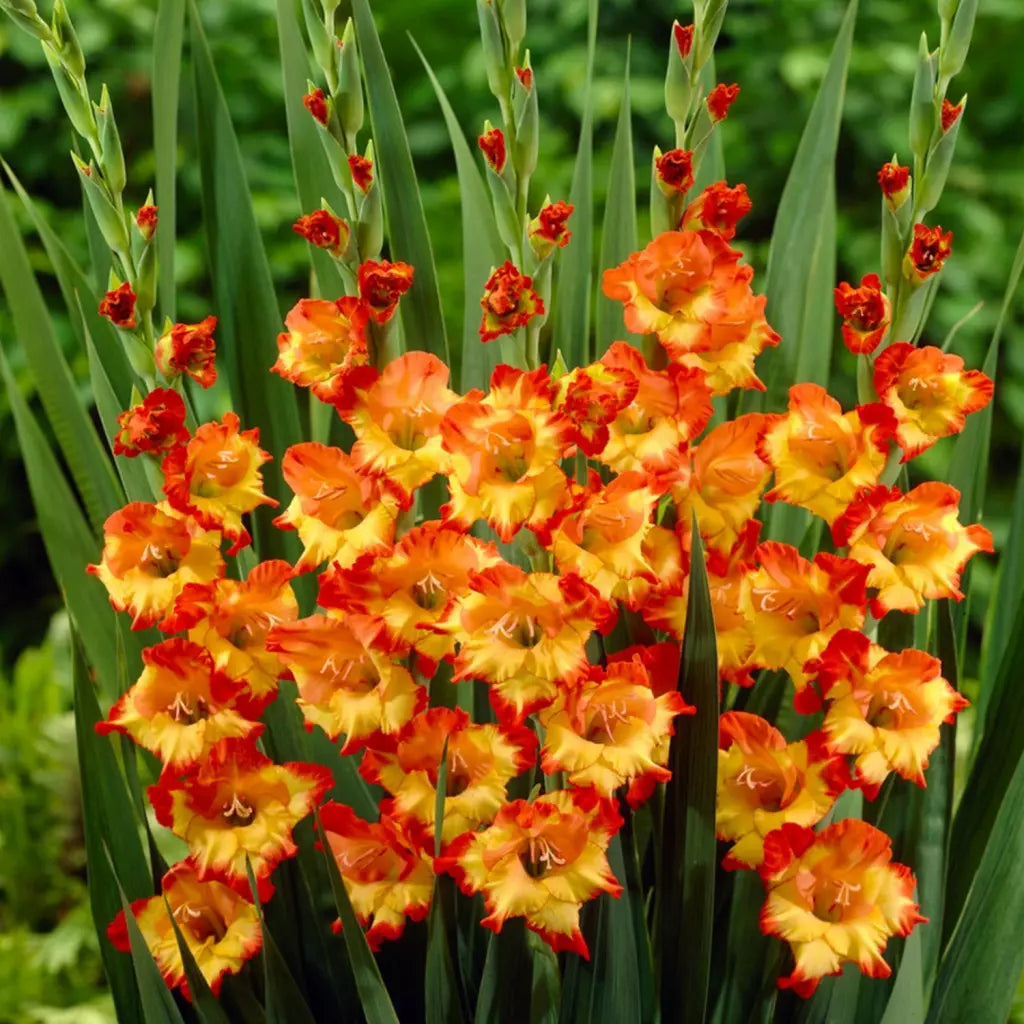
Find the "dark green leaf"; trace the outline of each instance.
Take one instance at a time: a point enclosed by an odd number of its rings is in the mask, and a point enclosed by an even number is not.
[[[905,941],[903,953],[888,1002],[881,1020],[881,1024],[914,1024],[924,1020],[925,1010],[921,950],[922,937],[924,930],[918,926]]]
[[[528,1019],[532,988],[533,966],[524,921],[517,917],[505,921],[500,932],[489,936],[486,956],[475,1013],[475,1024],[519,1024]],[[568,1024],[567,1018],[563,1015],[563,1024]],[[569,960],[570,970],[573,961]]]
[[[450,950],[455,931],[454,906],[457,896],[454,879],[440,874],[435,880],[433,895],[427,922],[428,935],[426,960],[425,987],[426,1024],[464,1024],[471,1016],[464,987],[456,973],[455,963]]]
[[[231,1024],[227,1014],[213,995],[209,985],[200,970],[191,951],[165,898],[165,907],[172,925],[192,1003],[195,1008],[201,1024]]]

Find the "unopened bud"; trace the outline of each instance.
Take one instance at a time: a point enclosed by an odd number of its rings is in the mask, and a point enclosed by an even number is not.
[[[117,253],[126,254],[129,249],[129,240],[125,223],[98,180],[98,169],[92,164],[88,165],[72,152],[72,158],[79,173],[83,189],[101,232],[108,246]]]
[[[513,55],[517,53],[520,45],[526,34],[527,15],[526,10],[526,0],[501,0],[501,17],[512,49]]]
[[[701,69],[711,57],[725,16],[728,0],[709,0],[698,13],[695,7],[696,37],[694,60],[695,69]]]
[[[371,177],[359,206],[356,235],[359,258],[363,260],[376,258],[380,254],[383,244],[383,217],[381,191],[379,183]],[[365,157],[361,158],[369,167],[373,168],[374,152],[372,139],[367,146]]]
[[[682,123],[687,115],[692,96],[691,81],[693,26],[682,26],[675,20],[670,37],[668,61],[665,84],[665,101],[667,113],[676,122]]]
[[[938,0],[938,13],[941,20],[947,21],[955,15],[957,8],[959,4],[959,0]]]
[[[923,215],[934,208],[938,203],[946,182],[954,151],[961,121],[960,114],[966,101],[966,96],[955,109],[956,114],[946,128],[946,111],[944,102],[943,117],[944,132],[930,151],[920,189],[918,205],[918,214]]]
[[[949,78],[959,73],[965,63],[971,40],[978,7],[978,0],[961,0],[956,10],[948,37],[939,55],[939,73],[945,78]]]
[[[64,66],[68,69],[72,76],[80,80],[84,78],[86,63],[77,35],[71,22],[63,0],[55,0],[52,21],[52,29]]]
[[[99,131],[101,152],[100,157],[102,170],[106,181],[112,192],[117,195],[123,191],[127,180],[124,155],[107,86],[103,84],[101,92],[101,99],[99,105],[94,105],[94,111]]]
[[[910,144],[915,157],[923,159],[927,152],[935,124],[935,104],[934,93],[936,81],[935,62],[935,55],[929,52],[926,35],[922,33],[919,48],[917,68],[912,93],[909,128]]]
[[[75,131],[82,137],[90,140],[94,138],[97,130],[90,101],[82,83],[74,78],[63,64],[57,50],[50,44],[44,42],[43,51],[49,65],[63,105]]]
[[[151,239],[143,248],[138,264],[135,285],[137,296],[137,309],[142,313],[148,313],[155,307],[158,275],[157,256],[157,247]]]
[[[314,0],[303,0],[302,5],[304,20],[314,59],[327,78],[328,84],[332,92],[337,86],[337,66],[334,41],[328,34],[324,20],[316,9]]]
[[[516,79],[513,89],[513,107],[516,119],[516,134],[513,157],[516,173],[522,179],[528,179],[536,167],[539,148],[539,116],[536,84],[530,61],[530,51],[526,50],[523,67],[516,69]]]
[[[492,0],[477,0],[477,8],[484,54],[486,71],[490,90],[495,97],[504,102],[508,94],[510,84],[508,65],[497,12]]]
[[[354,140],[364,122],[364,106],[359,64],[359,58],[353,22],[350,17],[346,23],[343,34],[339,59],[339,88],[336,106],[342,129],[346,137]]]

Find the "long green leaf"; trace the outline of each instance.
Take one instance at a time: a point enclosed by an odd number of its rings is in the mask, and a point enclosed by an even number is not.
[[[680,664],[679,689],[686,702],[696,707],[696,715],[677,718],[669,759],[673,779],[666,785],[662,851],[663,877],[658,880],[656,917],[658,924],[656,943],[660,953],[660,988],[662,1019],[697,1024],[704,1020],[708,990],[714,914],[714,889],[716,865],[715,809],[717,772],[719,682],[715,630],[702,541],[693,518],[688,607]],[[688,941],[679,942],[681,927]]]
[[[501,264],[504,258],[504,249],[496,227],[490,201],[484,181],[446,94],[423,53],[413,40],[414,46],[425,68],[441,107],[455,156],[461,203],[464,282],[464,310],[459,385],[463,393],[475,387],[486,388],[497,361],[495,345],[482,343],[479,335],[480,299],[491,268]]]
[[[632,134],[630,87],[630,47],[627,43],[624,83],[613,149],[600,253],[600,268],[609,268],[618,265],[637,249],[638,240],[636,206],[636,189]],[[598,290],[596,314],[596,355],[602,354],[613,341],[627,336],[624,328],[621,302],[612,300]]]
[[[858,5],[857,0],[851,0],[839,31],[826,72],[807,123],[781,197],[772,236],[767,273],[768,320],[782,336],[783,344],[764,360],[767,372],[766,408],[784,407],[787,388],[798,381],[813,381],[827,386],[835,326],[832,298],[836,262],[835,157],[845,89],[846,75]]]
[[[172,912],[164,900],[176,940],[192,1002],[199,1018],[200,1024],[231,1024],[225,1011],[213,995],[209,985],[201,972]]]
[[[489,936],[485,961],[474,1018],[475,1024],[518,1024],[529,1019],[533,973],[533,963],[523,918],[512,918],[505,921],[500,932]],[[562,1024],[569,1024],[570,1019],[562,1015]],[[584,1018],[576,1017],[571,1019],[580,1020]]]
[[[109,460],[89,418],[79,401],[74,381],[53,330],[48,308],[34,276],[10,206],[7,190],[0,185],[0,237],[5,240],[0,249],[0,283],[7,298],[16,334],[36,382],[40,398],[84,504],[93,529],[99,530],[107,516],[123,503],[123,496]]]
[[[416,175],[394,86],[379,39],[368,0],[353,0],[352,7],[355,27],[366,80],[367,98],[378,165],[379,181],[382,189],[392,258],[411,263],[415,269],[414,283],[398,308],[407,349],[426,350],[451,363],[434,260]]]
[[[175,317],[176,297],[174,264],[176,232],[176,183],[179,100],[185,9],[185,0],[159,0],[155,27],[152,69],[152,108],[153,112],[156,197],[159,210],[159,228],[156,235],[159,280],[158,289],[161,314],[174,321]]]
[[[557,353],[561,353],[568,367],[583,366],[589,359],[590,345],[592,258],[594,226],[593,199],[593,134],[594,96],[593,81],[599,6],[597,0],[589,0],[586,89],[577,153],[570,191],[570,203],[574,206],[573,223],[573,240],[561,257],[555,293],[555,309],[552,324],[552,347],[548,362],[551,366]]]
[[[905,942],[904,952],[895,978],[890,997],[881,1020],[881,1024],[914,1024],[923,1020],[925,1015],[924,988],[921,948],[923,931],[920,927],[915,929]]]

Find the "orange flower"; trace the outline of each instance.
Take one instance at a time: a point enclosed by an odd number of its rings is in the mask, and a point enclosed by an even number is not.
[[[546,573],[528,573],[509,565],[497,565],[475,575],[471,581],[472,591],[460,599],[458,616],[447,628],[460,643],[453,682],[476,677],[491,684],[491,701],[502,717],[518,719],[551,702],[557,694],[557,683],[567,684],[580,677],[587,669],[586,642],[593,631],[606,623],[609,611],[593,589],[575,575],[562,576]]]
[[[158,454],[188,441],[189,433],[185,427],[185,406],[181,395],[171,389],[155,388],[140,402],[118,416],[119,431],[114,437],[114,454],[132,458],[144,453]]]
[[[844,962],[856,963],[864,974],[873,977],[889,977],[891,970],[882,955],[890,935],[909,935],[916,923],[925,921],[913,899],[915,880],[908,867],[892,863],[891,839],[884,833],[861,820],[845,819],[816,834],[810,828],[789,823],[765,837],[764,858],[759,870],[768,893],[761,915],[761,931],[789,942],[796,964],[790,975],[779,980],[779,988],[790,988],[803,997],[811,996],[823,976],[839,974]]]
[[[478,144],[488,164],[495,173],[501,175],[507,158],[507,149],[503,132],[500,128],[491,127],[489,122],[485,122],[485,132],[478,137]]]
[[[158,209],[156,205],[148,204],[139,208],[136,214],[135,222],[144,241],[149,241],[155,233],[158,223]]]
[[[276,656],[267,651],[265,642],[268,631],[281,622],[294,621],[298,615],[298,605],[290,583],[294,574],[291,566],[282,559],[260,563],[253,567],[244,582],[224,578],[205,584],[188,584],[179,596],[169,625],[172,630],[189,629],[189,638],[208,650],[217,668],[232,678],[243,682],[249,694],[256,699],[269,697],[277,692],[277,682],[282,670]]]
[[[693,24],[685,26],[680,25],[677,21],[673,23],[673,36],[681,59],[685,61],[691,52],[695,27]]]
[[[297,704],[309,729],[318,724],[332,740],[344,735],[343,755],[358,750],[376,733],[393,734],[399,731],[426,702],[426,690],[416,684],[406,668],[390,659],[379,638],[380,629],[357,616],[331,617],[319,614],[275,627],[268,635],[266,645],[292,673],[298,688]]]
[[[895,422],[889,408],[878,403],[860,406],[844,415],[838,402],[817,385],[805,383],[790,388],[788,415],[775,418],[765,431],[759,445],[759,452],[775,471],[775,487],[764,496],[767,501],[781,500],[807,509],[832,524],[844,511],[860,490],[876,483],[885,466]]]
[[[904,450],[903,463],[931,447],[938,439],[962,431],[967,414],[978,411],[990,403],[994,383],[980,371],[964,371],[963,359],[931,346],[920,348],[901,342],[890,345],[877,358],[874,365],[874,386],[882,402],[891,408],[898,422],[896,441]]]
[[[624,342],[615,342],[596,365],[612,373],[624,371],[637,381],[637,389],[633,398],[608,425],[608,440],[602,451],[593,454],[618,474],[633,470],[649,472],[665,465],[672,452],[699,434],[712,415],[711,392],[702,370],[672,365],[662,372],[650,369],[639,351]]]
[[[609,439],[609,425],[635,398],[640,384],[632,372],[624,367],[607,367],[601,362],[585,367],[572,369],[558,379],[559,390],[558,407],[572,422],[572,439],[587,456],[595,457],[602,453]]]
[[[161,879],[161,895],[132,901],[131,911],[168,987],[180,987],[185,998],[191,999],[177,938],[171,921],[172,916],[200,972],[216,996],[225,975],[237,973],[262,947],[262,933],[255,905],[218,881],[201,881],[189,862],[173,865]],[[131,952],[125,916],[123,909],[106,930],[113,947],[123,952]]]
[[[968,559],[977,551],[993,551],[991,533],[981,525],[962,526],[958,519],[960,495],[956,489],[942,483],[928,482],[914,488],[904,495],[896,488],[875,487],[860,496],[833,528],[833,539],[838,546],[848,545],[850,557],[869,567],[867,586],[877,591],[870,604],[871,613],[876,619],[893,610],[915,613],[923,606],[925,599],[949,597],[959,601],[964,596],[959,589],[960,574]]]
[[[844,280],[834,291],[834,299],[837,311],[843,320],[842,335],[846,347],[854,354],[868,354],[874,351],[884,338],[891,322],[891,308],[877,273],[863,276],[859,288],[854,288]]]
[[[340,257],[348,245],[351,231],[347,222],[325,209],[319,209],[310,214],[302,216],[294,223],[293,230],[315,246],[329,252],[336,257]]]
[[[545,733],[541,762],[544,773],[567,772],[567,782],[576,787],[592,787],[603,796],[611,798],[618,788],[645,778],[653,783],[670,781],[671,773],[666,766],[675,715],[696,713],[673,687],[655,695],[650,674],[641,657],[610,662],[606,669],[591,667],[583,678],[561,690],[553,703],[538,714]]]
[[[511,261],[506,261],[502,266],[494,270],[486,283],[481,303],[483,314],[479,330],[482,342],[487,342],[505,334],[510,334],[524,326],[536,315],[545,315],[544,301],[532,287],[532,278],[521,273]]]
[[[727,242],[735,236],[737,222],[749,213],[753,207],[744,183],[731,188],[723,181],[707,186],[686,208],[679,226],[682,231],[697,231],[704,229],[714,232]]]
[[[215,362],[215,344],[213,332],[217,324],[217,317],[210,316],[195,324],[176,323],[157,340],[154,351],[156,366],[166,379],[172,380],[185,373],[205,389],[215,384],[217,374]]]
[[[322,89],[315,88],[303,96],[303,104],[311,115],[322,125],[326,126],[328,122],[329,111],[328,102]]]
[[[334,858],[359,921],[364,927],[369,924],[366,936],[370,948],[377,952],[383,939],[398,939],[404,930],[406,920],[421,921],[428,912],[434,888],[433,864],[425,845],[433,839],[385,814],[374,824],[357,817],[350,807],[331,802],[321,808],[320,817],[330,850]],[[340,931],[340,920],[332,927]]]
[[[762,523],[751,519],[743,527],[737,540],[726,557],[722,557],[715,549],[710,549],[708,561],[709,586],[716,631],[716,644],[720,678],[746,688],[755,684],[751,671],[762,666],[755,660],[756,641],[752,628],[753,619],[746,611],[745,589],[747,576],[756,569],[756,553]],[[685,605],[679,614],[675,634],[681,642],[685,625]]]
[[[328,769],[319,765],[292,763],[277,765],[257,750],[252,740],[222,739],[203,762],[180,779],[165,774],[158,783],[147,791],[158,821],[189,845],[191,861],[200,880],[220,879],[242,894],[250,892],[246,863],[261,884],[261,898],[269,891],[268,878],[279,862],[295,855],[297,848],[292,838],[293,827],[311,812],[334,782]]]
[[[391,544],[402,499],[384,477],[361,471],[343,450],[313,442],[290,446],[282,461],[282,474],[295,495],[285,512],[273,521],[281,529],[296,529],[305,550],[296,566],[296,572],[308,571],[328,560],[349,566],[362,554],[385,552]]]
[[[764,389],[753,369],[754,359],[766,346],[778,344],[779,337],[768,325],[764,317],[765,297],[754,297],[750,285],[753,273],[751,267],[737,265],[742,254],[730,248],[723,238],[710,231],[666,231],[618,267],[604,272],[603,293],[624,303],[626,328],[636,334],[655,334],[674,363],[703,369],[715,394],[726,394],[735,387]]]
[[[467,896],[482,891],[488,915],[480,923],[498,933],[510,917],[524,917],[526,926],[544,939],[554,951],[571,950],[588,959],[590,954],[578,924],[581,904],[602,892],[618,897],[622,891],[610,869],[606,855],[607,846],[623,822],[612,804],[590,790],[552,792],[531,802],[519,800],[506,804],[498,813],[493,824],[481,832],[465,834],[453,842],[446,855],[435,862],[438,869],[452,873]]]
[[[836,634],[822,655],[807,666],[809,672],[815,675],[827,707],[823,729],[830,751],[855,757],[856,776],[871,798],[892,770],[924,787],[929,755],[940,743],[940,722],[952,722],[955,714],[968,705],[942,676],[942,662],[922,651],[911,649],[892,654],[857,631],[843,630]]]
[[[319,602],[323,607],[352,615],[361,615],[382,622],[390,644],[403,651],[413,648],[423,657],[433,662],[455,654],[455,636],[442,630],[457,613],[459,596],[468,592],[473,575],[490,566],[504,564],[497,547],[437,521],[429,521],[407,532],[391,551],[378,557],[362,556],[348,569],[333,564],[320,578]]]
[[[259,428],[239,432],[240,420],[234,412],[226,412],[220,423],[214,421],[201,425],[187,445],[171,451],[163,460],[164,488],[169,504],[179,512],[192,516],[202,525],[210,529],[219,529],[233,544],[228,553],[233,555],[250,543],[250,535],[243,525],[241,517],[261,505],[276,507],[278,503],[264,494],[261,466],[272,457],[258,445]]]
[[[676,148],[662,154],[656,147],[655,154],[655,171],[657,184],[663,193],[670,197],[688,192],[694,183],[693,160],[693,152]]]
[[[271,371],[300,386],[309,387],[321,401],[332,403],[341,396],[350,375],[358,376],[358,368],[366,366],[369,361],[365,332],[370,312],[356,297],[346,296],[334,302],[318,299],[301,299],[285,318],[286,331],[277,336],[279,355]]]
[[[962,112],[964,104],[963,100],[958,104],[954,105],[949,100],[944,98],[941,105],[941,127],[944,134],[948,132],[953,125],[959,118]]]
[[[109,291],[105,294],[98,307],[99,314],[109,320],[116,326],[128,329],[136,327],[135,312],[135,305],[137,297],[131,286],[130,282],[124,282],[115,289]]]
[[[529,373],[502,365],[494,371],[488,396],[474,390],[450,407],[440,425],[445,449],[451,453],[451,472],[448,483],[451,499],[442,509],[445,520],[466,528],[479,519],[486,519],[504,542],[509,541],[522,526],[541,527],[568,501],[568,484],[559,464],[571,444],[571,426],[565,415],[553,409],[554,387],[544,368]]]
[[[820,552],[811,563],[800,556],[796,548],[777,542],[766,542],[759,545],[754,554],[761,567],[747,573],[742,582],[740,603],[754,639],[754,661],[768,668],[788,671],[796,686],[798,699],[808,680],[804,665],[808,660],[818,656],[835,633],[842,628],[860,629],[864,622],[866,597],[864,584],[870,569],[852,559]]]
[[[355,432],[357,439],[351,450],[351,457],[356,466],[371,473],[385,475],[409,497],[436,474],[448,472],[449,458],[442,445],[441,420],[459,396],[448,388],[449,369],[439,358],[414,350],[390,362],[380,375],[353,390],[353,399],[341,413]]]
[[[358,286],[360,299],[369,311],[370,317],[379,324],[383,324],[390,320],[394,313],[400,298],[413,284],[414,268],[408,263],[366,260],[358,267]]]
[[[104,546],[100,563],[86,567],[88,572],[98,577],[107,589],[113,608],[132,614],[132,629],[139,630],[158,624],[170,614],[176,598],[189,582],[205,583],[224,574],[224,562],[220,555],[220,533],[204,529],[191,518],[180,515],[165,503],[155,504],[135,502],[112,514],[104,523]]]
[[[233,680],[215,668],[209,653],[197,644],[175,637],[142,651],[144,668],[140,678],[113,706],[106,721],[97,724],[96,729],[101,735],[118,730],[158,757],[166,770],[182,771],[205,757],[219,740],[230,737],[258,736],[264,727],[256,721],[262,711],[262,704],[250,699],[241,680]]]
[[[353,154],[348,157],[347,161],[354,184],[366,195],[373,183],[373,161],[368,157]]]
[[[915,224],[912,243],[904,258],[904,276],[914,285],[920,285],[930,276],[940,271],[946,260],[951,255],[952,232],[943,233],[941,226],[929,228],[922,224]]]
[[[730,85],[719,84],[714,87],[706,98],[706,106],[713,122],[717,123],[727,117],[729,109],[739,95],[740,89],[738,84],[734,83]]]
[[[441,840],[447,844],[463,833],[490,823],[506,801],[508,782],[534,764],[538,740],[528,726],[473,724],[465,710],[436,707],[417,714],[397,736],[375,741],[365,753],[359,769],[365,779],[386,789],[394,799],[388,802],[388,814],[399,819],[409,819],[422,825],[429,836],[434,836],[438,775],[443,749],[447,741],[447,769]]]
[[[825,750],[820,733],[813,733],[804,740],[788,743],[782,734],[762,717],[744,712],[730,711],[720,717],[716,817],[716,833],[719,839],[734,843],[722,862],[726,869],[757,868],[763,860],[765,836],[788,822],[805,826],[814,825],[824,818],[847,783],[842,760]]]

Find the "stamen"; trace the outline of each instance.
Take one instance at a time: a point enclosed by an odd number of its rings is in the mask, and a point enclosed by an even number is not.
[[[195,710],[190,702],[186,693],[182,692],[177,692],[172,703],[167,709],[171,716],[176,721],[180,721],[192,718]]]
[[[755,770],[754,766],[746,765],[736,778],[737,783],[745,784],[752,791],[756,788],[765,788],[770,786],[771,782],[758,779],[754,777]]]
[[[238,817],[244,819],[250,818],[254,813],[254,809],[239,798],[237,794],[233,794],[230,805],[225,805],[222,813],[225,818]]]
[[[845,907],[849,905],[851,893],[859,892],[862,888],[862,884],[855,884],[840,880],[838,883],[838,889],[836,897],[831,906],[833,909],[837,906],[841,906]]]

